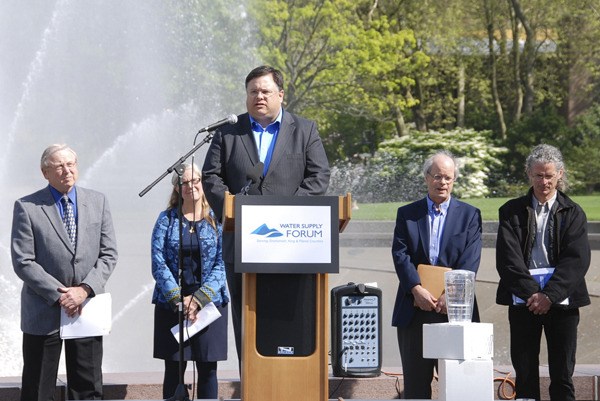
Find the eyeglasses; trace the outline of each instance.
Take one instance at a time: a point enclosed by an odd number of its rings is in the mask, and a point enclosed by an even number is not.
[[[193,179],[186,181],[182,182],[183,186],[187,186],[191,184],[191,186],[195,186],[199,184],[201,181],[201,179],[199,178],[193,178]]]
[[[539,181],[550,181],[554,179],[557,175],[557,173],[553,173],[555,174],[533,174],[532,177],[534,180]]]
[[[77,162],[75,161],[70,161],[70,162],[58,164],[49,164],[48,168],[49,167],[57,171],[58,172],[62,172],[66,170],[66,169],[71,170],[77,167]]]
[[[247,95],[252,98],[258,98],[260,94],[265,99],[269,98],[275,94],[280,92],[281,91],[267,90],[252,90],[247,92]]]
[[[456,178],[438,174],[434,175],[427,173],[434,181],[435,182],[442,182],[444,181],[450,183],[454,182],[455,179]]]

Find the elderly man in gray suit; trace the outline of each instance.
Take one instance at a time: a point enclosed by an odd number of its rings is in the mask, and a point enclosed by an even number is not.
[[[21,296],[21,328],[23,332],[23,367],[21,401],[53,400],[62,345],[59,333],[61,308],[71,317],[81,313],[83,303],[87,298],[104,292],[106,282],[113,270],[117,261],[116,241],[107,199],[99,192],[75,186],[78,174],[76,153],[65,145],[50,145],[43,153],[41,159],[41,170],[49,185],[43,189],[17,200],[14,205],[11,248],[13,266],[16,273],[23,281]],[[65,340],[65,353],[69,400],[102,400],[102,336]]]
[[[250,176],[256,175],[260,176],[247,193],[254,195],[309,196],[325,194],[329,184],[330,170],[326,154],[315,123],[284,110],[282,106],[284,97],[283,78],[281,71],[269,66],[260,66],[249,72],[245,81],[247,113],[240,115],[236,124],[225,126],[216,132],[208,151],[203,168],[203,188],[210,205],[221,220],[225,191],[238,195],[246,185]],[[239,359],[241,347],[241,274],[234,274],[233,268],[234,256],[234,244],[233,233],[223,232],[223,257],[226,264],[227,279],[232,298],[232,320]],[[276,288],[285,294],[287,287],[284,281],[295,282],[311,279],[291,274],[277,276]],[[261,174],[253,174],[260,161],[264,167]],[[301,289],[306,287],[301,284],[294,287]],[[267,277],[263,277],[262,283],[267,283]]]

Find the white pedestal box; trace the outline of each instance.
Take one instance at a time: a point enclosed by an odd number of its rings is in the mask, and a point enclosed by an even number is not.
[[[489,360],[493,359],[493,324],[489,323],[467,323],[455,324],[449,323],[423,324],[423,357],[433,359],[470,360],[478,359]]]
[[[438,391],[438,400],[443,401],[494,401],[493,366],[492,360],[458,360],[440,359],[438,362],[438,372],[439,376]]]

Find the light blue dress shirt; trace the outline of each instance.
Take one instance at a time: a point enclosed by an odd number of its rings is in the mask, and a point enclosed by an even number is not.
[[[436,265],[438,258],[442,236],[443,234],[446,216],[451,199],[451,196],[444,202],[440,204],[438,209],[435,203],[427,196],[429,231],[429,256],[431,265]]]
[[[262,127],[257,121],[250,116],[250,121],[255,141],[257,145],[260,161],[264,163],[263,175],[267,173],[271,160],[273,151],[279,131],[283,113],[283,109],[281,108],[277,118],[270,124],[266,127]]]

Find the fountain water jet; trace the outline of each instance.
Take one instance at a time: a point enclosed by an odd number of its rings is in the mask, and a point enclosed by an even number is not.
[[[254,58],[252,26],[244,11],[244,2],[229,0],[187,2],[134,0],[124,3],[109,3],[99,0],[85,2],[32,0],[27,2],[1,2],[0,7],[0,52],[5,55],[0,61],[0,85],[3,89],[0,111],[0,132],[5,133],[5,151],[1,159],[3,168],[0,178],[4,188],[0,200],[5,215],[0,221],[0,295],[3,301],[0,311],[0,352],[4,354],[0,376],[16,376],[21,374],[21,333],[19,327],[19,294],[21,283],[12,270],[9,247],[12,204],[15,199],[47,185],[39,170],[39,158],[44,148],[51,143],[67,142],[79,153],[80,184],[105,192],[111,205],[120,255],[118,267],[107,285],[113,296],[114,330],[105,340],[105,372],[162,370],[162,362],[152,359],[152,320],[150,258],[150,235],[156,217],[166,204],[171,187],[166,179],[141,199],[137,194],[190,148],[197,129],[233,113],[244,111],[243,80],[250,66],[259,64]],[[200,164],[206,148],[195,155]]]
[[[66,7],[68,4],[68,0],[61,0],[56,5],[49,24],[43,33],[40,48],[36,53],[34,59],[29,68],[28,74],[23,84],[23,93],[15,111],[13,120],[9,128],[7,137],[5,141],[6,147],[3,157],[1,167],[6,167],[4,163],[6,155],[11,152],[11,146],[14,141],[15,133],[20,122],[23,117],[24,109],[26,107],[34,85],[40,79],[44,61],[48,50],[48,43],[52,38],[57,28],[66,16]]]

